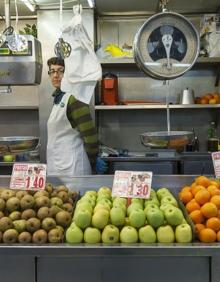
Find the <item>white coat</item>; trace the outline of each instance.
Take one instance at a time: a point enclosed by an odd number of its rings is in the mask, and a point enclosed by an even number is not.
[[[83,141],[78,130],[72,128],[66,114],[67,106],[70,95],[71,96],[70,92],[63,95],[63,96],[59,104],[54,104],[47,125],[48,134],[47,151],[47,171],[48,175],[75,176],[83,175],[87,175],[91,174],[91,168],[89,160],[87,154],[85,150]]]

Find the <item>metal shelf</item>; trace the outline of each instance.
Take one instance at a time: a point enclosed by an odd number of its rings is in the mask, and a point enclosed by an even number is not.
[[[106,105],[96,105],[95,108],[96,111],[103,110],[127,110],[146,109],[167,109],[167,105],[166,104],[160,105],[155,104],[151,104],[149,105],[114,105],[110,106]],[[197,104],[187,105],[181,105],[177,104],[179,105],[169,105],[169,108],[172,109],[207,109],[220,108],[220,104],[210,105]]]
[[[9,106],[5,105],[7,106],[0,106],[0,110],[37,110],[40,108],[37,106]]]

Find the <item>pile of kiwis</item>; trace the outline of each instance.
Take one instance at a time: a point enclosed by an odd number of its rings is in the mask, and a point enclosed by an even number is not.
[[[7,243],[34,243],[38,244],[51,243],[62,243],[64,239],[64,235],[66,228],[70,225],[72,218],[74,206],[78,196],[77,192],[70,191],[66,186],[62,185],[54,187],[51,183],[47,183],[45,189],[40,191],[35,191],[13,190],[5,188],[0,188],[0,242]]]

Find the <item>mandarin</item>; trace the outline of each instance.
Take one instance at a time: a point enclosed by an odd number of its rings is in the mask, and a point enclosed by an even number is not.
[[[207,191],[213,196],[216,195],[220,195],[220,191],[217,187],[216,185],[210,185],[207,187]]]
[[[215,231],[216,232],[218,232],[220,229],[220,219],[217,217],[212,217],[208,219],[207,219],[206,223],[206,227],[211,229]]]
[[[191,188],[191,193],[195,196],[198,191],[202,190],[206,190],[207,189],[203,186],[201,185],[197,185]]]
[[[181,201],[185,204],[186,204],[191,200],[193,199],[193,196],[191,192],[189,191],[182,191],[179,193],[179,197]]]
[[[195,210],[200,210],[200,205],[195,201],[197,200],[193,199],[186,204],[186,209],[188,212],[189,213],[190,213]]]
[[[196,223],[195,226],[196,231],[198,234],[201,230],[205,228],[205,225],[201,223]]]
[[[216,217],[218,215],[218,211],[217,207],[214,203],[208,202],[206,203],[202,206],[200,210],[205,217],[207,218]]]
[[[217,241],[220,242],[220,231],[218,231],[217,234]]]
[[[199,210],[196,210],[192,211],[189,215],[192,220],[195,224],[198,223],[203,223],[205,219],[201,211]]]
[[[191,187],[189,186],[184,186],[181,190],[181,192],[190,191],[191,193]]]
[[[202,205],[206,203],[210,200],[211,196],[209,192],[206,190],[200,189],[202,190],[200,190],[196,193],[194,197],[197,202]]]
[[[202,229],[199,233],[199,240],[202,242],[207,243],[211,243],[216,241],[217,235],[215,231],[209,228],[206,228]]]
[[[201,185],[205,187],[207,187],[209,185],[210,181],[206,176],[198,176],[197,178],[196,176],[195,183],[196,181],[197,185]]]
[[[210,202],[215,204],[219,210],[220,208],[220,195],[215,195],[211,197]]]

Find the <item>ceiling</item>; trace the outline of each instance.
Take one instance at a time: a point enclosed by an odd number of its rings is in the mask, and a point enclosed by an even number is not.
[[[99,15],[112,14],[130,13],[134,12],[151,14],[155,13],[159,11],[159,0],[95,0],[96,10]],[[167,0],[168,2],[167,8],[169,10],[181,13],[216,13],[217,11],[220,13],[220,0]],[[36,9],[59,9],[60,0],[31,0],[29,1],[36,4]],[[17,0],[18,12],[19,16],[27,16],[36,15],[36,11],[32,13],[25,5],[21,0]],[[87,1],[88,0],[62,0],[63,4],[63,8],[72,8],[74,3],[81,3],[85,7],[89,7]],[[11,16],[15,16],[15,0],[6,0],[10,2],[10,12]],[[4,4],[5,0],[0,0],[0,15],[4,17]]]

